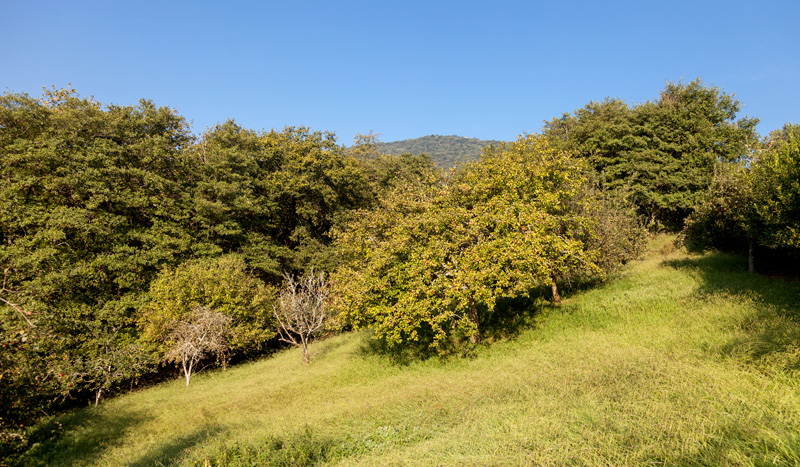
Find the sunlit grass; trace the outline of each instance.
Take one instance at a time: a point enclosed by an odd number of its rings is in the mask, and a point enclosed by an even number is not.
[[[531,326],[512,338],[496,340],[468,357],[394,363],[385,355],[369,351],[367,334],[346,334],[314,344],[312,365],[303,367],[300,354],[293,348],[272,358],[230,369],[196,375],[188,389],[178,380],[51,420],[37,427],[43,442],[32,449],[27,460],[32,465],[595,465],[800,465],[800,303],[800,286],[748,274],[742,258],[722,255],[689,256],[668,246],[671,239],[663,237],[652,244],[651,251],[604,286],[572,295],[564,306],[538,309]]]

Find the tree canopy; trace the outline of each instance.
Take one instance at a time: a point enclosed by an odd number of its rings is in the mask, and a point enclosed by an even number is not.
[[[578,196],[585,184],[585,167],[581,161],[551,147],[544,138],[526,134],[513,143],[487,150],[481,160],[449,180],[433,179],[426,184],[400,186],[384,199],[377,210],[355,214],[353,221],[340,233],[337,243],[348,260],[334,279],[345,307],[343,312],[348,322],[357,327],[371,326],[378,336],[393,344],[419,340],[424,333],[433,347],[452,335],[463,335],[475,342],[480,340],[481,324],[493,311],[498,300],[526,294],[535,287],[554,284],[556,280],[581,274],[603,274],[597,263],[599,251],[591,248],[593,233],[591,220],[576,210],[582,201]]]
[[[701,200],[713,177],[716,161],[732,162],[749,155],[758,143],[755,127],[759,120],[745,117],[736,119],[742,105],[735,96],[727,94],[718,88],[705,85],[699,79],[688,83],[668,83],[657,99],[632,107],[617,99],[589,103],[583,108],[546,123],[544,132],[555,146],[575,151],[592,164],[610,188],[629,188],[640,213],[648,218],[653,225],[657,224],[674,231],[682,229],[684,219]]]
[[[710,187],[705,194],[704,202],[698,205],[688,220],[684,235],[689,246],[696,249],[713,248],[729,251],[749,251],[751,271],[755,270],[755,249],[760,247],[768,251],[779,251],[783,257],[790,255],[800,258],[800,125],[786,125],[782,130],[772,133],[764,142],[761,149],[745,160],[732,164],[720,164]]]
[[[108,391],[153,369],[158,360],[145,352],[142,331],[137,324],[158,302],[162,317],[192,311],[173,304],[182,294],[199,303],[206,296],[194,289],[212,279],[223,281],[235,274],[250,276],[247,289],[232,287],[248,316],[227,309],[213,310],[231,315],[239,341],[233,340],[233,352],[251,351],[276,331],[270,308],[264,304],[255,314],[249,295],[262,286],[280,286],[284,273],[335,267],[336,257],[329,252],[330,231],[347,210],[368,205],[375,197],[359,164],[345,153],[332,134],[301,128],[254,132],[227,120],[195,138],[183,117],[171,109],[143,100],[136,106],[106,105],[72,91],[51,89],[37,99],[24,94],[5,93],[0,98],[0,276],[0,334],[4,343],[17,344],[13,354],[3,356],[2,383],[14,393],[3,393],[1,421],[31,417],[30,408]],[[212,265],[233,253],[239,259],[234,271]],[[221,272],[218,277],[204,279],[205,270]],[[200,306],[220,306],[214,298]],[[166,287],[170,280],[187,288]],[[193,278],[179,275],[188,268]]]

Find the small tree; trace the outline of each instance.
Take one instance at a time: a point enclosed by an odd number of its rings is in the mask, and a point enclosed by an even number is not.
[[[171,345],[163,360],[167,362],[181,363],[187,386],[189,386],[192,372],[198,362],[210,354],[220,355],[226,352],[231,332],[231,317],[202,306],[197,306],[186,320],[179,321],[167,340]]]
[[[77,381],[81,381],[85,387],[92,389],[95,393],[94,405],[97,406],[104,394],[112,390],[117,383],[124,381],[135,380],[151,368],[151,362],[148,358],[147,353],[139,344],[127,342],[123,339],[118,338],[118,329],[106,331],[102,336],[96,336],[101,345],[96,354],[92,357],[81,363],[78,373],[71,375]]]
[[[317,275],[312,270],[297,280],[294,275],[285,275],[286,283],[279,296],[279,307],[272,307],[279,326],[280,341],[302,348],[304,365],[309,363],[308,343],[327,323],[329,316],[329,286],[323,272]]]
[[[167,338],[180,322],[191,321],[192,310],[198,307],[208,307],[231,318],[231,337],[224,354],[219,355],[219,362],[225,370],[230,357],[258,351],[264,343],[275,335],[275,324],[269,309],[278,289],[265,284],[247,271],[247,266],[242,256],[228,255],[217,258],[185,262],[173,269],[164,269],[150,285],[150,300],[138,319],[143,330],[143,339],[157,349],[163,355],[168,351]]]

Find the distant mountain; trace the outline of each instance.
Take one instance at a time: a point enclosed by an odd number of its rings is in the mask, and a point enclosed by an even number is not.
[[[406,153],[417,154],[425,153],[431,157],[438,167],[446,169],[478,159],[483,148],[491,144],[498,144],[502,141],[492,140],[482,140],[475,138],[462,137],[454,135],[447,136],[439,135],[429,135],[423,137],[379,144],[380,151],[387,154],[398,155]]]

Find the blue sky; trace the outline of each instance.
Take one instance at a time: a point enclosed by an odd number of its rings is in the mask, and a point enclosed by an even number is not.
[[[794,1],[596,1],[294,1],[69,1],[3,0],[0,10],[0,90],[40,95],[43,86],[71,87],[106,104],[131,105],[143,98],[177,109],[199,133],[212,124],[234,118],[240,125],[257,130],[301,125],[336,133],[340,143],[349,144],[356,132],[375,131],[384,142],[435,134],[509,140],[522,133],[540,131],[543,121],[577,109],[592,100],[616,97],[633,104],[655,99],[668,81],[700,79],[738,97],[745,106],[741,114],[761,118],[758,130],[763,135],[787,122],[800,123],[800,2]]]

